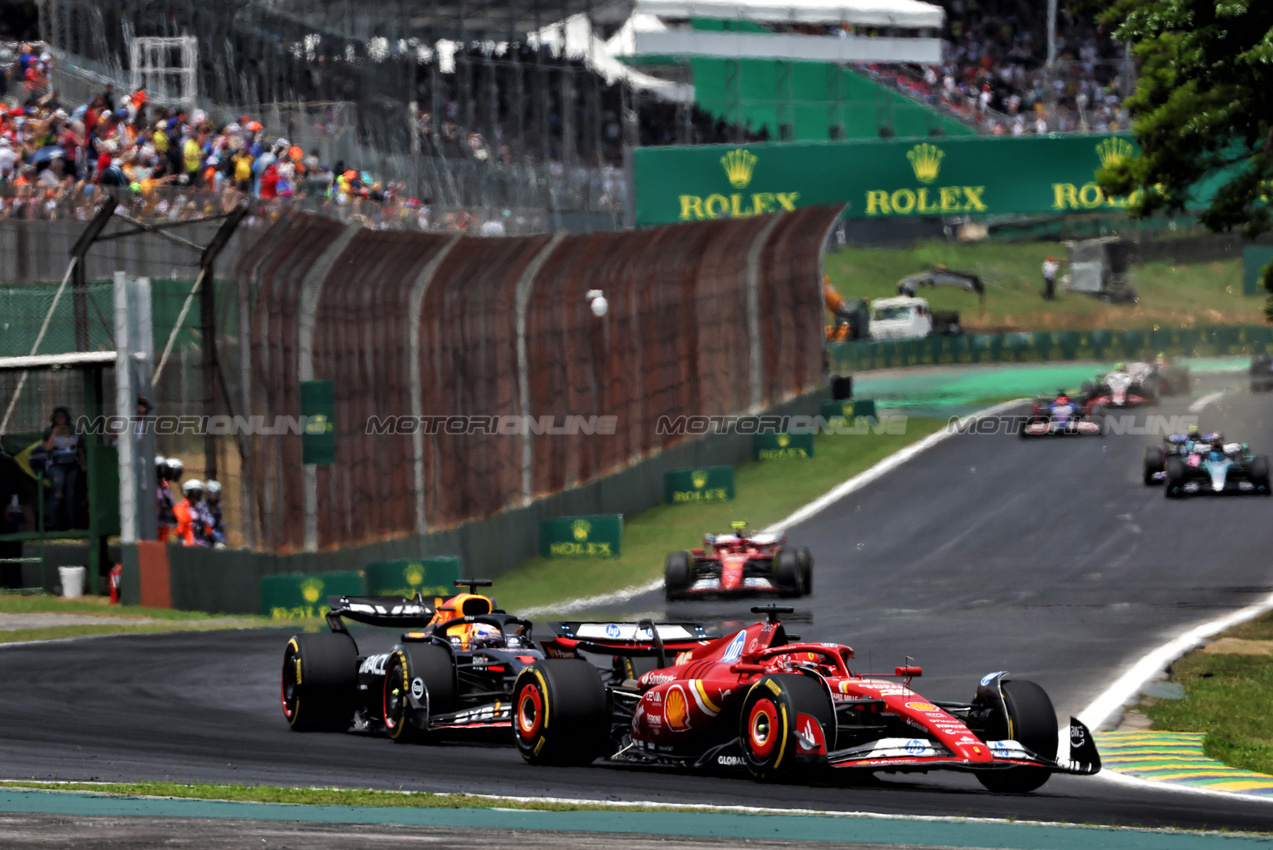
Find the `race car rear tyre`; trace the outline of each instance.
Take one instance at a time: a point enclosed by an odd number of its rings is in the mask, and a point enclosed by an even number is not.
[[[1270,473],[1269,460],[1267,456],[1257,456],[1252,461],[1250,467],[1250,475],[1252,483],[1257,487],[1257,493],[1263,495],[1270,495]]]
[[[450,652],[444,647],[431,644],[421,644],[413,646],[399,646],[391,654],[386,666],[382,707],[385,727],[391,739],[399,743],[419,743],[429,740],[428,732],[420,727],[428,725],[431,716],[454,710],[456,689],[454,662]]]
[[[773,562],[773,579],[781,595],[785,597],[796,597],[804,595],[804,573],[802,569],[798,552],[795,548],[782,548],[775,554]]]
[[[1167,457],[1165,464],[1166,484],[1164,493],[1167,498],[1182,498],[1184,494],[1185,468],[1183,460],[1177,456]]]
[[[690,553],[684,551],[668,553],[665,563],[665,597],[670,601],[680,598],[693,582],[693,559]]]
[[[526,762],[538,765],[585,765],[606,754],[609,747],[610,712],[606,690],[598,671],[590,662],[570,659],[544,659],[523,669],[515,681],[513,691],[513,730],[516,747]]]
[[[323,633],[295,635],[289,640],[285,652],[282,673],[282,698],[284,715],[294,731],[345,731],[352,722],[356,707],[358,683],[358,657],[356,645],[352,637],[346,633]]]
[[[1058,743],[1057,715],[1049,697],[1039,685],[1027,680],[1005,680],[1000,684],[1007,716],[1001,713],[987,730],[988,740],[1016,740],[1039,756],[1051,760],[1056,758]],[[1051,772],[1044,768],[1019,767],[989,772],[977,772],[977,778],[989,790],[998,792],[1025,793],[1036,790],[1049,780]]]
[[[764,781],[785,779],[800,771],[826,766],[826,752],[835,749],[836,719],[830,695],[814,677],[792,674],[773,674],[764,677],[751,686],[742,704],[739,738],[744,764],[755,778]]]
[[[1155,475],[1164,471],[1164,459],[1162,451],[1159,447],[1151,446],[1146,448],[1143,464],[1143,476],[1144,484],[1151,486],[1158,482],[1155,479]]]
[[[803,546],[794,548],[798,559],[804,594],[811,594],[813,589],[813,570],[814,560],[811,551],[806,547]]]

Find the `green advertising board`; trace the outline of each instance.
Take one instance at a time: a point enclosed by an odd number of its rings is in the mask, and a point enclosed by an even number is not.
[[[461,577],[461,567],[459,557],[442,557],[423,559],[403,559],[368,563],[366,567],[368,593],[372,595],[412,597],[419,593],[427,600],[438,597],[449,597],[458,592],[455,581]]]
[[[575,557],[602,558],[617,557],[621,554],[622,514],[606,514],[568,517],[540,520],[540,556],[545,557]]]
[[[735,488],[734,469],[731,465],[702,467],[694,469],[678,469],[665,472],[665,504],[693,504],[711,502],[732,501],[736,494]]]
[[[1021,214],[1054,214],[1125,209],[1128,199],[1107,197],[1094,179],[1098,169],[1137,152],[1130,134],[948,138],[875,141],[768,143],[734,146],[646,147],[634,151],[636,225],[745,217],[821,204],[847,204],[847,218]]]
[[[334,595],[366,595],[365,575],[361,570],[318,574],[294,573],[262,576],[261,581],[261,614],[276,620],[298,620],[322,617],[329,610],[326,597]]]
[[[1243,295],[1254,295],[1261,294],[1262,287],[1261,273],[1264,267],[1273,261],[1273,246],[1252,245],[1244,247],[1243,252],[1244,272]]]
[[[328,380],[300,381],[300,412],[304,422],[302,437],[302,463],[307,464],[331,464],[335,462],[336,449],[334,419],[335,415],[334,390],[332,381]]]
[[[858,418],[878,419],[875,401],[871,399],[843,400],[842,401],[828,400],[822,402],[820,408],[820,417],[829,422],[834,419],[843,419],[852,423]]]
[[[757,460],[800,459],[812,458],[814,454],[814,434],[765,433],[753,435],[753,456]]]

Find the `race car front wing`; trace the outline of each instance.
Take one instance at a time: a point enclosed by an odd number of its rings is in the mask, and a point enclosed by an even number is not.
[[[1101,770],[1101,760],[1088,727],[1072,717],[1069,729],[1070,759],[1049,759],[1033,752],[1016,740],[985,741],[992,756],[990,761],[971,761],[960,758],[938,742],[926,739],[886,738],[848,749],[832,752],[827,755],[827,762],[831,767],[869,770],[921,771],[931,769],[948,769],[970,771],[1002,770],[1018,767],[1040,767],[1056,773],[1092,776]]]

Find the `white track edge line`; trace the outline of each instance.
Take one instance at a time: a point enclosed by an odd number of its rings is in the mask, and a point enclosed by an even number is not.
[[[1209,405],[1219,400],[1224,396],[1224,392],[1220,391],[1200,397],[1195,401],[1189,405],[1188,410],[1191,413],[1199,413]]]
[[[867,470],[840,484],[827,493],[802,507],[765,531],[769,533],[779,532],[786,527],[806,520],[840,499],[870,483],[931,447],[946,439],[959,433],[967,424],[989,416],[995,415],[1019,405],[1029,399],[1013,399],[960,418],[954,425],[948,423],[939,430],[883,459]],[[624,602],[636,596],[656,591],[663,586],[663,579],[659,578],[646,583],[632,586],[616,591],[589,597],[577,597],[558,603],[524,609],[520,615],[531,619],[547,614],[567,614],[598,606]]]

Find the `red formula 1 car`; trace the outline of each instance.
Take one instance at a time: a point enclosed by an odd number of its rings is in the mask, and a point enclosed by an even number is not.
[[[514,682],[514,737],[521,755],[530,764],[586,764],[598,758],[699,768],[744,768],[761,780],[791,778],[829,767],[874,772],[946,769],[971,772],[990,790],[1024,792],[1041,787],[1053,773],[1090,775],[1100,771],[1100,759],[1087,727],[1073,718],[1069,726],[1070,758],[1059,760],[1056,716],[1050,699],[1038,685],[997,671],[981,679],[971,703],[929,701],[910,689],[910,681],[922,672],[916,667],[898,667],[893,676],[862,676],[850,671],[853,650],[844,645],[792,642],[776,617],[791,608],[752,608],[769,615],[766,621],[674,654],[660,641],[660,629],[650,629],[648,639],[591,642],[591,652],[656,656],[658,666],[633,681],[605,685],[596,667],[582,660],[550,659],[527,666]],[[553,624],[564,643],[581,630],[602,624]]]
[[[813,559],[807,547],[789,547],[784,536],[762,533],[747,534],[745,522],[731,522],[732,534],[705,535],[703,548],[670,553],[665,561],[665,594],[669,601],[706,596],[776,594],[786,597],[804,596],[812,591]]]

